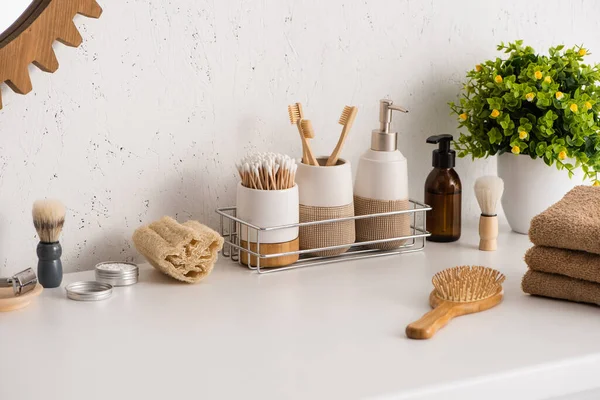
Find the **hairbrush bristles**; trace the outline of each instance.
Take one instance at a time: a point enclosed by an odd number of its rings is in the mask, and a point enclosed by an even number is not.
[[[314,138],[315,136],[314,130],[312,124],[310,120],[303,119],[302,118],[301,123],[302,132],[305,138]]]
[[[460,266],[444,270],[434,275],[432,282],[435,288],[438,297],[444,300],[456,302],[471,302],[485,299],[494,295],[500,290],[501,286],[505,279],[504,275],[498,271],[491,268],[480,266]]]
[[[345,106],[339,119],[338,123],[341,125],[346,125],[350,116],[352,112],[355,107],[347,106]]]
[[[288,108],[288,112],[291,124],[297,124],[298,122],[302,117],[302,107],[300,103],[294,103],[296,104],[289,105]]]
[[[34,226],[38,234],[40,241],[46,243],[53,243],[58,242],[64,224],[66,211],[64,206],[59,200],[53,200],[46,199],[35,201],[33,205],[32,214]]]

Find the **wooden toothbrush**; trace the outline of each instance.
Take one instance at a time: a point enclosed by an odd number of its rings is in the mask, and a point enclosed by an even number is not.
[[[308,141],[309,138],[314,138],[315,136],[314,130],[311,121],[306,119],[302,119],[300,123],[301,129],[306,142],[305,150],[306,152],[307,158],[311,160],[311,165],[319,166],[318,160],[314,155]]]
[[[314,139],[315,135],[314,130],[312,126],[312,123],[308,120],[302,119],[301,124],[303,131],[304,136],[307,140],[306,139],[307,144],[305,148],[305,146],[303,146],[303,157],[307,157],[307,148],[311,150],[311,155],[312,153],[314,157],[314,153],[313,154],[310,145],[310,140],[308,139]],[[316,161],[316,156],[315,158]]]
[[[300,121],[304,118],[303,107],[301,103],[295,103],[296,108],[297,106],[298,114]],[[302,158],[301,162],[306,163],[306,156],[307,158],[306,151],[306,147],[303,141],[302,146]],[[300,126],[298,126],[299,131],[300,133]],[[296,124],[299,125],[299,124],[300,123]]]
[[[307,121],[302,118],[303,116],[302,106],[299,102],[288,106],[288,111],[291,124],[295,124],[297,127],[301,138],[303,149],[303,158],[302,162],[306,164],[311,165],[318,166],[318,163],[316,159],[313,154],[307,139],[307,135],[304,131],[302,127],[302,121]],[[308,136],[314,137],[314,131],[312,131],[312,126],[309,122],[304,124],[307,128]]]
[[[326,166],[333,166],[337,164],[343,145],[356,117],[358,110],[358,108],[354,106],[345,106],[338,122],[343,127],[340,137],[336,146],[332,153],[329,157],[326,163]]]

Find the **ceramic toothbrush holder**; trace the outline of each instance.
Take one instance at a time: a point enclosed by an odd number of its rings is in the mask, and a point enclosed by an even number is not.
[[[299,195],[298,184],[289,189],[279,190],[260,190],[248,188],[239,183],[237,190],[237,218],[261,228],[268,228],[299,223]],[[262,255],[266,255],[297,251],[299,250],[299,231],[298,227],[261,231],[241,225],[239,234],[241,238],[240,246]],[[297,261],[299,254],[269,258],[260,258],[260,267],[279,267],[289,265]],[[248,264],[248,252],[241,251],[240,257],[243,264]],[[251,254],[250,265],[257,266],[257,257]],[[258,235],[260,239],[257,247]]]
[[[296,175],[296,182],[299,186],[300,212],[300,222],[309,222],[346,217],[354,217],[352,174],[350,163],[341,158],[335,166],[325,167],[327,157],[317,157],[320,166],[315,166],[299,163]],[[300,227],[300,249],[304,250],[341,245],[349,245],[355,242],[355,220],[320,224]],[[316,256],[333,256],[342,254],[348,250],[349,246],[336,249],[309,253]]]

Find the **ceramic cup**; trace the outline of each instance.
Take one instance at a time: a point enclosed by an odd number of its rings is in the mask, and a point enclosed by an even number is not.
[[[315,166],[299,163],[296,175],[296,182],[299,186],[300,212],[300,222],[310,222],[329,219],[354,216],[352,173],[350,163],[340,158],[335,166],[325,167],[327,157],[317,157],[320,166]],[[300,227],[300,249],[305,250],[333,246],[351,244],[355,242],[355,220],[313,225]],[[320,256],[330,256],[342,254],[350,248],[344,247],[337,249],[317,252],[309,254]]]
[[[261,190],[246,188],[239,182],[237,190],[237,217],[242,220],[258,227],[266,228],[299,223],[299,193],[297,185],[289,189],[281,190]],[[240,246],[247,249],[249,240],[250,250],[265,255],[294,251],[299,251],[299,231],[297,227],[258,232],[254,229],[241,225],[240,230],[241,242]],[[261,267],[276,267],[288,265],[297,261],[300,256],[294,255],[269,258],[264,258],[260,260]],[[244,265],[248,263],[248,253],[241,251],[241,260]],[[250,264],[256,267],[257,261],[255,256],[250,256]],[[259,251],[257,251],[257,235],[260,235]]]

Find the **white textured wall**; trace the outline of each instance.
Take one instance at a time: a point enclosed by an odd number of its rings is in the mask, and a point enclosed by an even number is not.
[[[126,1],[100,0],[105,12],[100,20],[77,18],[85,43],[76,50],[55,44],[61,66],[55,74],[45,74],[32,67],[34,90],[29,96],[19,96],[2,87],[5,108],[0,111],[0,275],[36,265],[35,234],[30,215],[31,204],[38,197],[51,196],[63,199],[69,210],[63,240],[65,270],[91,269],[96,262],[108,259],[139,259],[128,238],[136,227],[168,213],[182,220],[194,217],[216,228],[215,207],[233,204],[235,183],[234,162],[250,150],[268,150],[300,155],[300,143],[295,130],[288,124],[286,104],[300,100],[317,131],[314,146],[318,153],[328,153],[337,141],[339,112],[346,103],[361,108],[343,155],[354,163],[369,144],[371,130],[377,126],[378,99],[388,96],[411,110],[410,114],[396,117],[394,128],[401,132],[401,149],[409,160],[411,197],[422,199],[423,182],[430,169],[431,146],[424,143],[428,134],[457,133],[446,103],[456,97],[466,70],[481,60],[496,56],[496,43],[521,38],[540,50],[557,43],[582,44],[600,52],[597,36],[599,29],[600,2],[552,0],[491,2],[478,0],[432,1],[303,1],[283,0],[261,1],[133,0]],[[495,160],[460,160],[457,168],[464,185],[464,220],[475,220],[479,212],[470,187],[477,176],[495,171]]]

